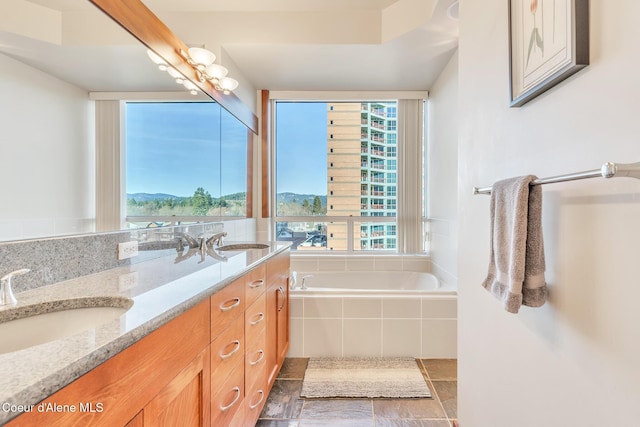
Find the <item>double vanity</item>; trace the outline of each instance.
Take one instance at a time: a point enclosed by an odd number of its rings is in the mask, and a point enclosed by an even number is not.
[[[18,305],[0,307],[0,425],[103,425],[107,426],[192,425],[252,426],[258,418],[288,349],[289,341],[289,306],[288,301],[289,245],[277,242],[256,245],[227,245],[222,259],[194,257],[177,263],[175,253],[17,293]]]

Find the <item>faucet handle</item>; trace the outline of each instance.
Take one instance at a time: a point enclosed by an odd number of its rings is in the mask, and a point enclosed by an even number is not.
[[[11,281],[13,277],[19,276],[27,273],[31,271],[30,269],[26,268],[24,269],[20,269],[9,273],[5,275],[0,278],[0,305],[16,305],[17,301],[13,293],[12,289],[12,285]]]

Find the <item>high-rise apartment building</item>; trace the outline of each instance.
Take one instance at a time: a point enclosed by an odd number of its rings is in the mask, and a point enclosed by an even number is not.
[[[367,222],[364,217],[385,216],[396,217],[397,183],[397,104],[393,102],[379,102],[359,103],[327,103],[328,131],[327,216],[350,216],[363,218],[354,228],[354,250],[383,249],[396,249],[396,225],[395,218],[389,222],[379,223]],[[327,250],[347,250],[347,228],[345,223],[327,224]]]

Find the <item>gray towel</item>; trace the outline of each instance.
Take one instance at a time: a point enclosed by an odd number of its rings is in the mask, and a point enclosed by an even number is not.
[[[545,266],[541,220],[542,204],[542,192],[540,186],[529,186],[536,176],[528,176],[506,179],[495,183],[492,188],[491,197],[491,258],[487,277],[483,283],[484,287],[502,302],[508,312],[517,313],[521,305],[536,307],[542,306],[546,302],[547,289],[544,276]]]

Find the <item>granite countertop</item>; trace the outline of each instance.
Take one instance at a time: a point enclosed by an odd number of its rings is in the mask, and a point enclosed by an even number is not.
[[[198,254],[178,261],[175,250],[151,260],[65,281],[15,294],[19,305],[0,307],[0,322],[23,316],[25,312],[33,312],[33,306],[46,311],[63,301],[62,306],[68,308],[110,305],[128,310],[118,318],[109,322],[60,339],[20,350],[0,353],[0,425],[17,416],[23,411],[17,405],[25,407],[36,404],[166,323],[185,312],[268,259],[288,249],[291,244],[283,242],[270,242],[267,249],[250,249],[221,252],[226,259]]]

